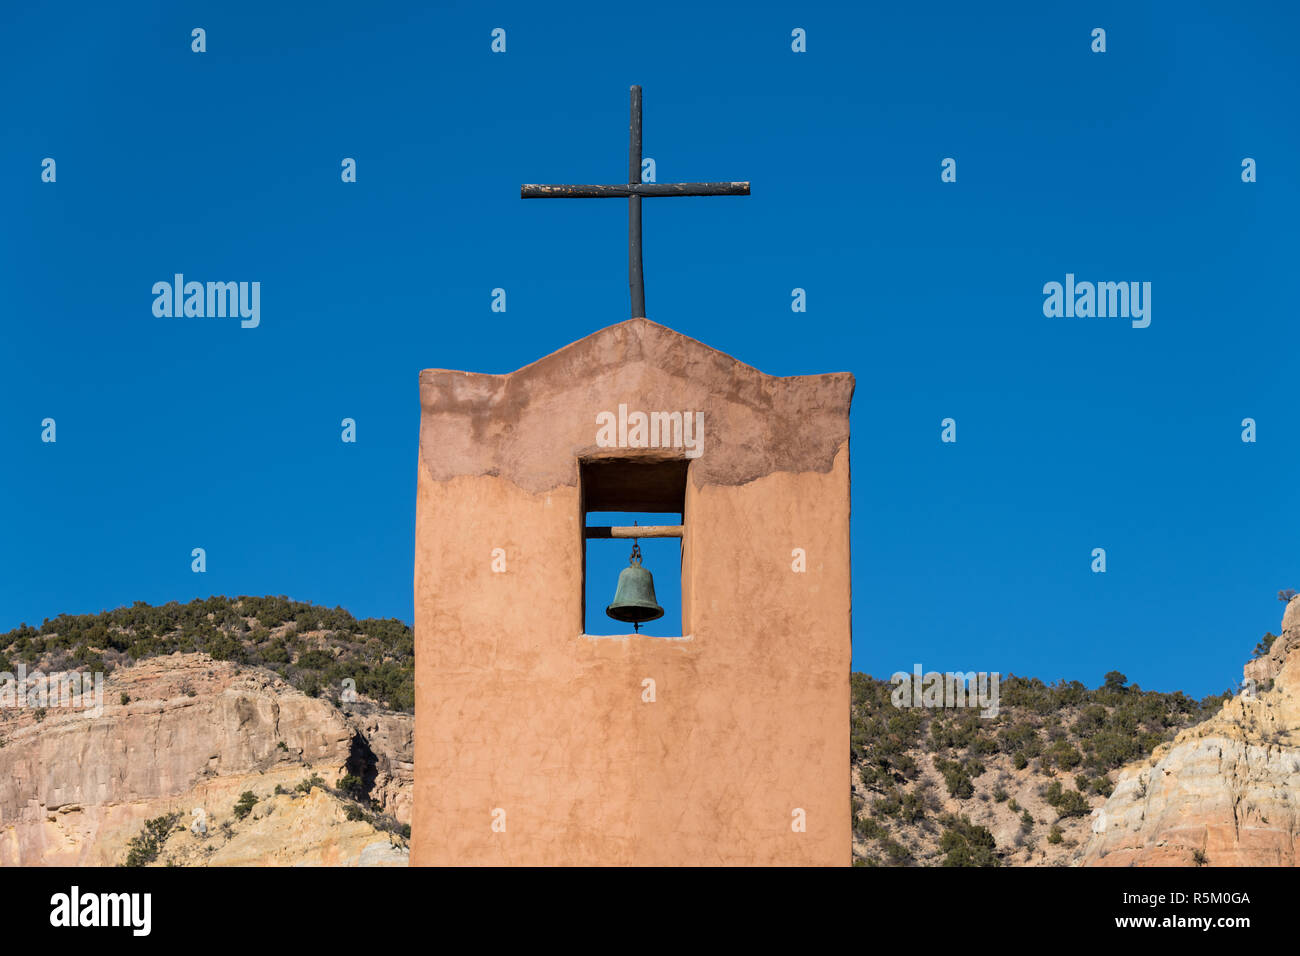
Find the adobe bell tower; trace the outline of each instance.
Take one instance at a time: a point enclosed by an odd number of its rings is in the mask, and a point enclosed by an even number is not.
[[[849,865],[851,854],[849,730],[851,644],[849,414],[855,380],[847,373],[775,378],[645,318],[634,318],[590,335],[508,375],[430,369],[422,372],[415,571],[416,744],[413,864],[634,865]],[[617,528],[589,529],[586,515],[595,511],[680,512],[681,524],[654,533],[681,538],[681,628],[599,637],[585,634],[584,581],[589,538],[631,536]],[[656,579],[679,569],[659,566]]]

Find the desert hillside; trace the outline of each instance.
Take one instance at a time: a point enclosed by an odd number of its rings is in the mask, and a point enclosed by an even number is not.
[[[345,613],[275,598],[214,598],[185,605],[135,606],[99,615],[64,616],[0,636],[0,670],[106,672],[101,711],[55,705],[0,708],[0,864],[406,865],[413,773],[413,716],[399,708],[412,700],[410,629],[395,621],[356,621]]]
[[[218,598],[154,607],[140,603],[103,614],[60,617],[0,635],[0,671],[105,673],[101,712],[54,706],[0,706],[0,864],[199,865],[406,865],[413,780],[413,642],[410,628],[396,620],[356,620],[346,612],[278,598]],[[1287,605],[1280,639],[1267,634],[1245,669],[1247,692],[1204,698],[1144,691],[1113,671],[1099,687],[1006,677],[996,718],[971,711],[894,707],[889,682],[852,674],[851,745],[855,862],[860,865],[997,865],[1294,864],[1300,820],[1300,602],[1299,596]]]
[[[984,866],[1067,865],[1089,833],[1089,816],[1114,790],[1116,770],[1222,706],[1222,695],[1196,701],[1179,692],[1171,694],[1143,691],[1113,671],[1102,686],[1091,690],[1076,682],[1048,685],[1039,680],[1008,676],[1002,680],[998,716],[984,719],[976,711],[894,707],[890,682],[852,674],[852,776],[854,783],[854,858],[857,865]]]
[[[62,614],[35,627],[25,624],[0,636],[0,671],[14,672],[19,663],[48,672],[80,670],[111,672],[113,668],[172,653],[203,652],[217,660],[266,668],[309,696],[327,695],[338,699],[345,679],[355,681],[355,692],[393,711],[413,712],[414,703],[413,661],[414,643],[412,628],[397,619],[356,619],[341,608],[331,609],[282,597],[216,596],[183,604],[172,602],[154,607],[143,602],[97,614],[74,615]]]
[[[1266,633],[1244,669],[1243,690],[1193,700],[1182,693],[1145,692],[1115,671],[1098,688],[1012,677],[1002,681],[999,715],[987,720],[970,711],[896,708],[891,702],[892,684],[853,674],[852,769],[854,792],[854,856],[856,865],[1040,866],[1049,865],[1295,865],[1300,828],[1300,597],[1288,590],[1278,595],[1286,604],[1280,638]]]

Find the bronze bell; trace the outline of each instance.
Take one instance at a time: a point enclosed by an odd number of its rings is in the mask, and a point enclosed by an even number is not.
[[[666,613],[657,602],[651,573],[640,565],[642,559],[639,543],[634,543],[628,567],[620,572],[614,600],[606,609],[607,615],[616,620],[634,624],[634,630],[639,631],[640,624],[660,618]]]

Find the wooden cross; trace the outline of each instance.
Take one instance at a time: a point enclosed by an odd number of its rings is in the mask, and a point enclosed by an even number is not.
[[[642,149],[642,125],[641,86],[633,85],[630,90],[631,110],[628,183],[624,185],[551,185],[526,184],[521,187],[521,198],[629,198],[629,279],[632,317],[645,317],[645,304],[642,256],[641,197],[750,195],[750,182],[670,183],[641,183]]]

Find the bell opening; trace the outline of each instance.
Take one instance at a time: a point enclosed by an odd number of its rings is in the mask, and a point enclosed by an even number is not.
[[[641,632],[653,636],[679,636],[681,632],[681,538],[635,538],[640,553],[639,568],[633,561],[633,538],[586,539],[585,633],[594,636],[623,636],[631,632]],[[681,512],[589,512],[586,516],[586,526],[681,525]]]

